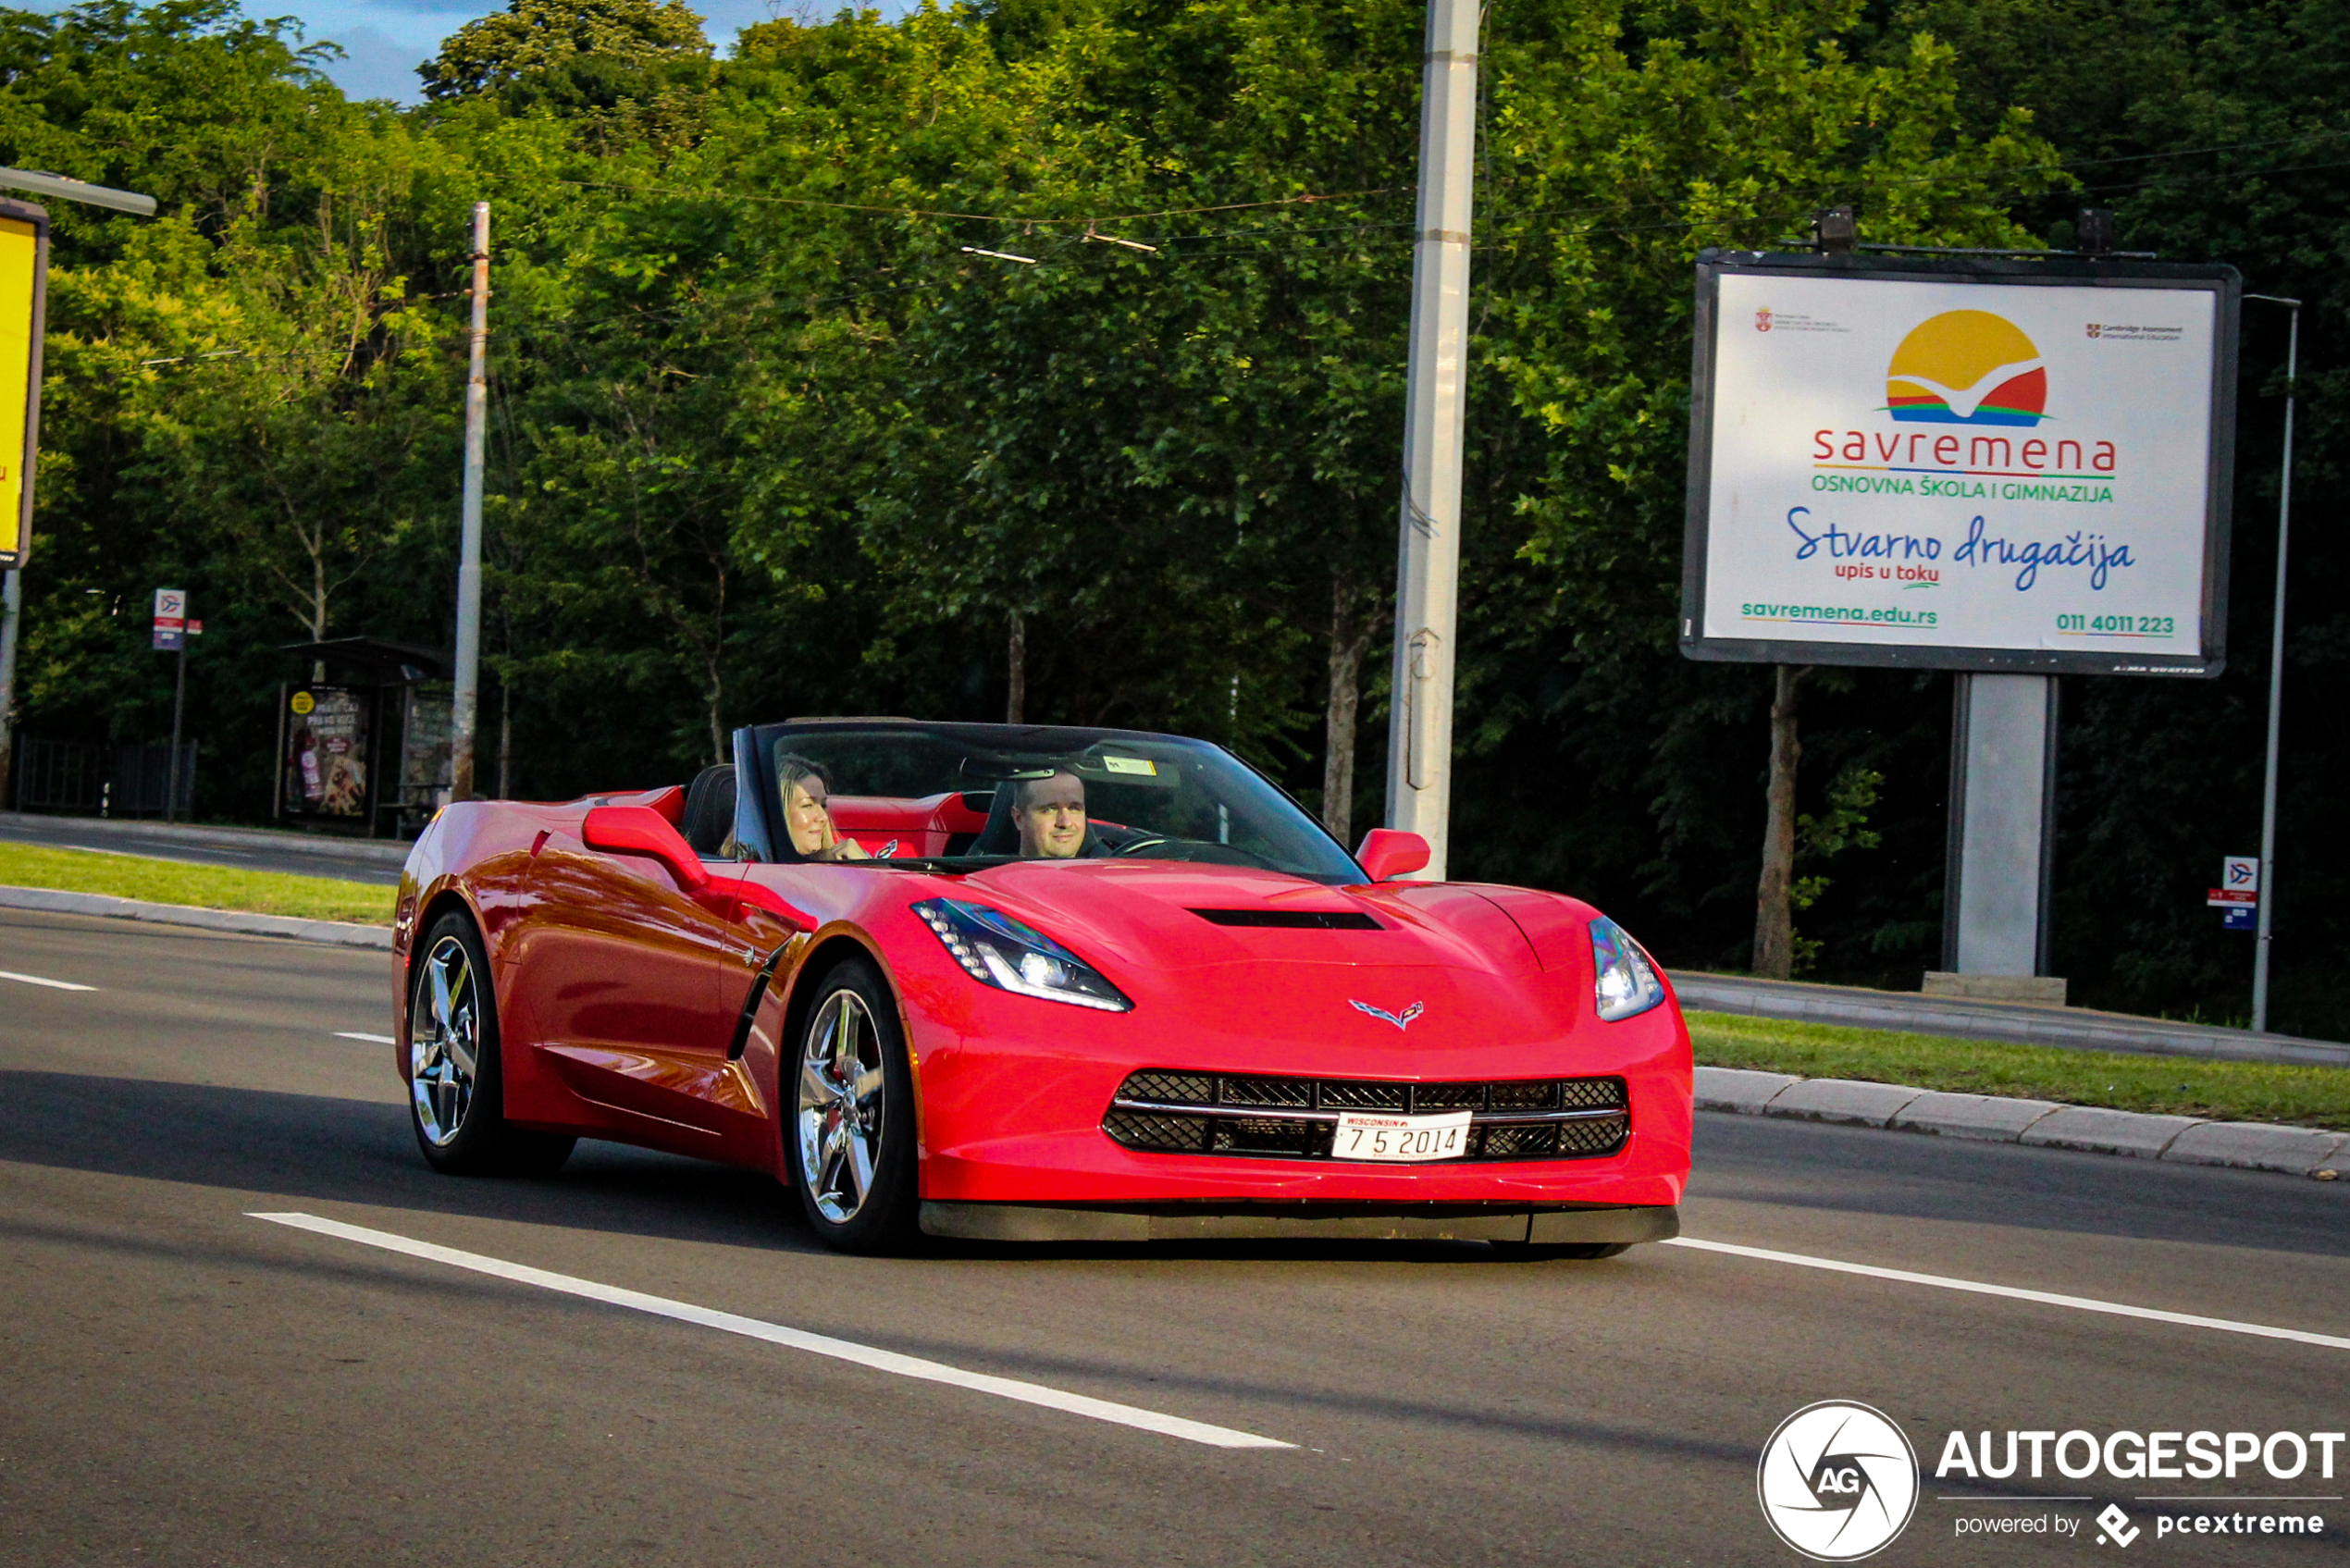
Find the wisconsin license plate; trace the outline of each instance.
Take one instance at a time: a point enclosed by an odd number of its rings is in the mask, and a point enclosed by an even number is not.
[[[1334,1158],[1368,1161],[1417,1162],[1460,1157],[1466,1154],[1471,1112],[1417,1116],[1342,1111],[1336,1126],[1332,1154]]]

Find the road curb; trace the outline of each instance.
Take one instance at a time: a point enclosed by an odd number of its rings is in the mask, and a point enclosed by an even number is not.
[[[2010,1097],[1936,1092],[1905,1086],[1698,1066],[1694,1070],[1697,1110],[1841,1123],[1958,1138],[2274,1172],[2305,1177],[2350,1167],[2350,1133],[2263,1123],[2226,1123]]]
[[[59,890],[0,886],[0,907],[138,920],[239,934],[268,936],[342,946],[389,950],[392,943],[390,927],[206,908]]]

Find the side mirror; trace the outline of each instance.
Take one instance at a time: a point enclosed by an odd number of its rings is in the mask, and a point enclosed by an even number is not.
[[[1426,868],[1431,859],[1431,848],[1421,835],[1407,831],[1379,828],[1367,832],[1354,856],[1371,882],[1385,882]]]
[[[646,856],[660,862],[685,891],[696,893],[710,883],[710,874],[686,841],[665,817],[651,808],[640,806],[602,806],[589,809],[582,825],[582,840],[588,847],[609,853]]]

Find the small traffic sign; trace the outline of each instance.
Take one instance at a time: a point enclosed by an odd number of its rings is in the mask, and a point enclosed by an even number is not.
[[[2232,905],[2223,909],[2222,929],[2232,931],[2254,931],[2257,929],[2257,907],[2251,905]]]
[[[2257,895],[2259,889],[2259,860],[2257,857],[2230,856],[2224,858],[2221,886],[2231,890],[2239,890]]]
[[[156,651],[181,651],[191,624],[186,618],[186,592],[177,588],[158,588],[155,595],[152,647]]]

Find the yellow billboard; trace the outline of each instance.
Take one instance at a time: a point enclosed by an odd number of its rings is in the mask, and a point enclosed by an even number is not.
[[[46,218],[42,209],[12,202],[0,203],[0,566],[21,566],[30,550],[32,498],[31,480],[37,446],[42,331],[46,252]]]

